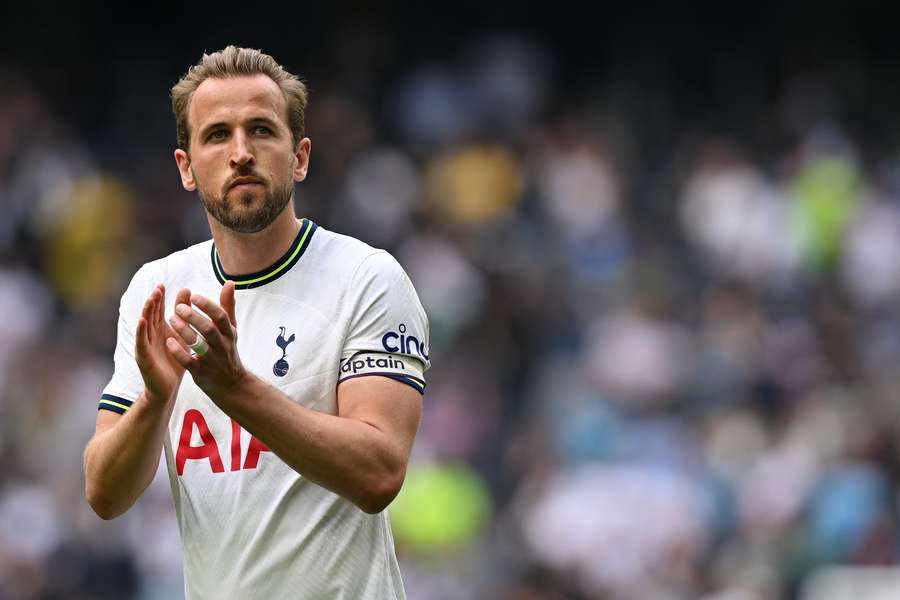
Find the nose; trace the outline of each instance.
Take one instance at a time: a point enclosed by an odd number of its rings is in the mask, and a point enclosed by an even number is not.
[[[237,131],[232,138],[233,142],[230,160],[232,168],[245,165],[252,164],[254,160],[253,150],[248,136],[242,131]]]

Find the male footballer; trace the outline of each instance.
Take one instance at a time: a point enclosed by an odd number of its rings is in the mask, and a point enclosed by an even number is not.
[[[86,498],[99,516],[108,520],[128,511],[151,482],[164,450],[183,546],[187,599],[405,599],[386,509],[401,487],[421,413],[424,371],[429,367],[427,318],[410,281],[392,255],[294,216],[293,186],[306,178],[312,144],[304,134],[305,84],[260,51],[230,46],[200,59],[171,90],[178,142],[175,159],[184,189],[197,192],[207,213],[212,239],[141,266],[121,298],[114,374],[101,395],[95,433],[85,451]]]

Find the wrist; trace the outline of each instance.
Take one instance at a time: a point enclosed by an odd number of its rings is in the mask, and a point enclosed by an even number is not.
[[[177,397],[183,377],[184,376],[180,375],[172,380],[165,380],[168,378],[155,377],[151,374],[142,373],[144,384],[143,396],[147,403],[154,406],[163,407],[173,401]]]
[[[145,389],[142,395],[143,404],[144,404],[149,408],[156,410],[161,410],[171,402],[177,395],[178,390],[176,387],[168,396]]]
[[[247,369],[241,368],[239,372],[232,378],[228,384],[210,394],[210,398],[218,405],[223,408],[227,406],[234,406],[241,402],[241,400],[253,396],[251,391],[257,378]]]

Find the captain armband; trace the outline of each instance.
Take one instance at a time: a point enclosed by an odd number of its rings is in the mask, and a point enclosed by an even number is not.
[[[426,385],[423,374],[423,366],[420,360],[404,355],[399,355],[383,352],[360,352],[342,362],[340,368],[338,383],[342,382],[351,378],[376,375],[388,377],[407,384],[423,394]]]

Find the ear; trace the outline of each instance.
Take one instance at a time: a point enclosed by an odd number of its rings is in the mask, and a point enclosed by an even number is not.
[[[176,149],[174,153],[175,160],[179,171],[184,189],[188,191],[192,191],[196,190],[196,182],[194,178],[193,173],[190,167],[190,158],[187,152],[181,149]]]
[[[293,171],[293,178],[294,182],[300,182],[306,179],[309,162],[311,147],[311,142],[309,138],[303,138],[297,145],[295,149],[295,158],[296,160]]]

